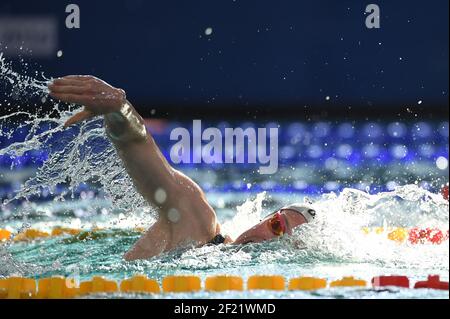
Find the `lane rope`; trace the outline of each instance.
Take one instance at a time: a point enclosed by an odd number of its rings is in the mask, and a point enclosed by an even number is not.
[[[131,235],[134,233],[143,233],[146,229],[140,227],[131,229],[108,229],[96,228],[88,230],[64,227],[55,227],[49,232],[33,228],[29,228],[17,234],[12,231],[5,229],[0,229],[0,242],[4,241],[23,242],[47,239],[53,237],[65,236],[68,237],[68,242],[100,239],[112,236],[125,235]],[[379,235],[389,240],[400,243],[419,244],[441,244],[449,240],[449,229],[441,229],[434,227],[425,227],[427,228],[415,227],[408,228],[402,227],[362,227],[362,232],[367,235]]]
[[[95,276],[90,280],[84,281],[79,284],[73,279],[60,276],[54,276],[37,280],[23,277],[12,277],[0,279],[0,299],[64,299],[81,297],[92,294],[134,293],[145,294],[175,293],[186,292],[197,292],[202,290],[201,278],[193,275],[171,276],[163,277],[161,287],[155,279],[151,279],[144,275],[140,274],[119,282],[99,276]],[[397,287],[404,288],[449,290],[448,282],[441,281],[439,276],[431,275],[424,281],[418,281],[412,286],[407,276],[377,276],[372,278],[370,286],[365,280],[355,278],[351,276],[332,281],[328,283],[326,279],[311,277],[303,277],[293,278],[288,281],[282,276],[272,275],[254,275],[247,279],[246,289],[250,291],[255,290],[273,290],[280,291],[287,290],[292,291],[299,290],[308,291],[339,287],[350,287],[362,289],[376,289],[382,287]],[[244,291],[244,280],[238,276],[221,275],[206,277],[203,291],[215,292],[232,291]]]

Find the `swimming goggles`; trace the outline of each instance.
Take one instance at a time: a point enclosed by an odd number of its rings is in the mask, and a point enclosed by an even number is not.
[[[274,235],[278,236],[282,236],[286,232],[287,226],[286,228],[286,223],[283,217],[280,212],[281,211],[278,211],[269,219],[268,224],[271,231]]]

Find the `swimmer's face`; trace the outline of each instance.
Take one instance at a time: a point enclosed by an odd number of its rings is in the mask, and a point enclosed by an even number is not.
[[[280,212],[276,212],[271,214],[266,217],[259,223],[243,233],[234,241],[234,244],[244,244],[254,242],[260,242],[273,239],[286,234],[291,235],[294,228],[308,221],[299,213],[293,210],[284,209]]]

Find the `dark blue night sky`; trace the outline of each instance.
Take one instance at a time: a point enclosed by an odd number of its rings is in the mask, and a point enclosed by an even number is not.
[[[369,1],[306,0],[276,1],[261,0],[179,1],[172,0],[156,1],[131,0],[125,1],[76,1],[81,10],[81,29],[69,30],[64,27],[66,1],[19,1],[3,0],[0,5],[0,16],[11,15],[43,14],[56,15],[59,25],[59,47],[64,55],[60,58],[38,59],[27,57],[29,61],[36,62],[48,77],[70,74],[93,74],[127,90],[129,98],[149,103],[228,104],[238,105],[330,103],[360,106],[416,103],[422,99],[426,104],[448,105],[448,61],[449,57],[448,34],[448,0],[418,1],[375,1],[381,7],[381,29],[366,29],[364,10]],[[213,28],[210,36],[205,35],[206,28]]]

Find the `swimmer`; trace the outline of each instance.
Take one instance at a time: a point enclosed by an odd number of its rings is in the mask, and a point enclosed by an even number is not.
[[[147,131],[142,118],[127,99],[124,90],[116,88],[97,78],[90,76],[66,76],[55,80],[48,85],[50,96],[61,101],[83,105],[84,109],[67,120],[64,125],[66,127],[100,115],[104,117],[107,135],[115,147],[137,190],[158,211],[158,219],[124,256],[125,260],[146,259],[174,249],[195,243],[199,245],[214,244],[242,244],[270,240],[293,232],[294,228],[311,221],[315,216],[315,210],[303,204],[285,206],[269,215],[256,225],[244,232],[234,240],[227,236],[223,236],[214,210],[209,204],[202,189],[191,179],[170,165],[160,151],[153,138]]]

